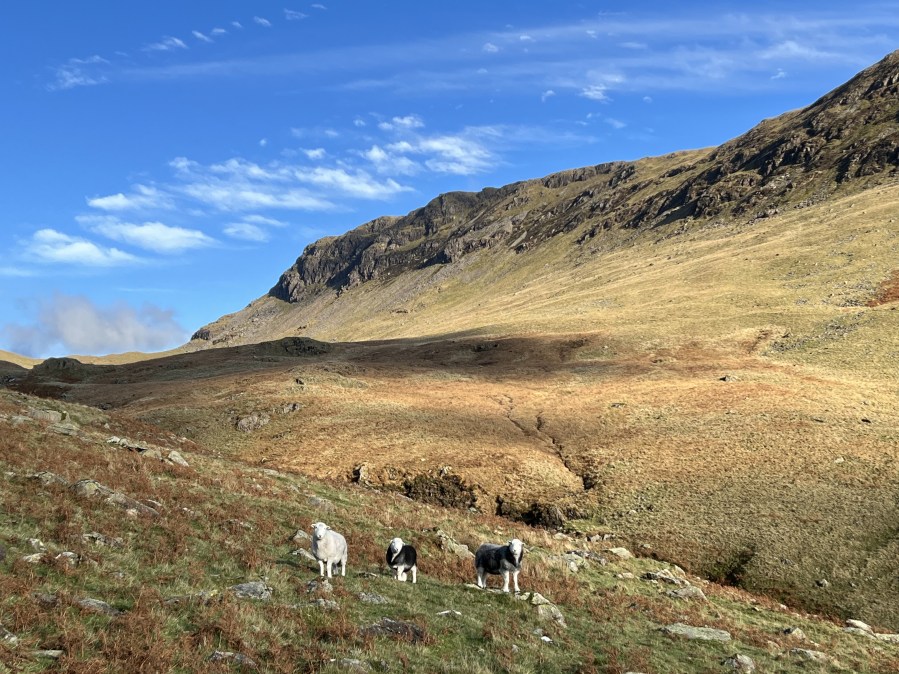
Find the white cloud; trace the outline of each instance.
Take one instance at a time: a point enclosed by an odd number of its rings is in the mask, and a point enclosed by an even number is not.
[[[348,170],[341,168],[333,168],[317,167],[313,169],[299,167],[294,169],[293,173],[297,180],[323,188],[329,189],[337,193],[359,198],[383,200],[402,192],[410,191],[410,188],[401,185],[391,178],[379,183],[366,172],[361,170]]]
[[[490,151],[470,135],[468,136],[447,134],[428,137],[420,137],[388,145],[387,150],[396,154],[419,154],[429,156],[423,163],[429,170],[439,173],[447,173],[461,175],[470,175],[487,170],[495,165],[495,159]]]
[[[790,59],[810,61],[814,61],[829,60],[835,58],[835,54],[831,52],[827,52],[811,46],[802,44],[794,40],[786,40],[770,47],[762,51],[759,55],[763,59]]]
[[[268,19],[257,16],[253,16],[253,21],[257,24],[264,27],[271,27],[271,23]]]
[[[551,97],[555,96],[557,94],[551,89],[549,89],[544,91],[541,95],[541,102],[544,102]]]
[[[367,124],[364,119],[359,118],[355,118],[353,122],[353,123],[355,127],[359,128],[367,126]]]
[[[41,229],[34,233],[30,241],[25,242],[25,256],[43,262],[69,264],[90,267],[108,267],[134,263],[139,260],[135,256],[115,248],[106,248],[81,238],[70,236],[52,229]]]
[[[604,119],[604,122],[612,127],[617,130],[624,129],[627,125],[626,123],[614,118],[609,117]]]
[[[526,34],[523,34],[519,36],[519,40],[522,42],[533,42],[534,38],[530,35]]]
[[[243,216],[243,221],[259,225],[263,225],[277,227],[286,227],[287,223],[276,219],[265,216],[254,214]]]
[[[597,37],[597,31],[593,29],[589,29],[585,31],[586,35],[592,39],[596,39]]]
[[[329,138],[336,138],[340,136],[339,132],[333,129],[325,129],[323,132],[324,135]]]
[[[317,9],[322,10],[326,10],[327,8],[326,6],[320,3],[316,3],[311,5],[311,7]]]
[[[653,102],[653,98],[652,97],[647,95],[642,98],[643,102],[649,104]]]
[[[0,266],[0,276],[9,277],[30,277],[35,275],[35,272],[20,267],[4,266]]]
[[[180,39],[174,37],[166,36],[159,42],[148,44],[142,50],[151,52],[156,51],[169,51],[177,49],[188,49],[187,45]]]
[[[119,193],[100,197],[88,198],[87,203],[90,207],[108,211],[119,211],[143,209],[169,209],[173,207],[171,196],[153,187],[138,184],[134,186],[134,192],[130,194]]]
[[[35,357],[70,354],[98,355],[131,351],[156,351],[172,347],[187,340],[188,334],[174,318],[174,311],[148,304],[138,308],[122,303],[102,308],[84,296],[57,294],[49,299],[38,299],[32,303],[34,315],[29,324],[7,324],[1,329],[11,349],[16,352]]]
[[[491,42],[487,42],[482,47],[483,51],[489,53],[495,53],[500,51],[499,47]]]
[[[243,25],[238,21],[232,21],[231,24],[234,28],[241,29],[243,29]]]
[[[424,121],[418,116],[413,114],[402,117],[396,116],[389,121],[383,121],[378,124],[378,128],[385,131],[388,131],[396,129],[410,129],[421,128],[425,126]]]
[[[777,72],[769,78],[773,80],[783,79],[787,77],[787,72],[780,68],[778,68]]]
[[[595,84],[582,88],[580,95],[591,100],[600,101],[607,101],[610,99],[606,93],[607,89],[606,85]]]
[[[307,18],[307,14],[297,11],[284,8],[284,12],[285,18],[289,21],[297,20],[301,20]]]
[[[92,86],[106,83],[109,79],[97,69],[109,65],[109,61],[97,55],[85,59],[71,58],[64,64],[54,69],[54,81],[48,84],[46,88],[51,91],[65,90],[83,86]]]
[[[318,160],[324,158],[327,154],[324,148],[307,149],[300,150],[311,160]]]
[[[263,148],[267,146],[269,142],[267,138],[263,138],[258,141],[259,146]]]
[[[169,226],[159,222],[148,222],[137,224],[117,221],[113,218],[90,227],[93,232],[114,240],[161,254],[175,254],[184,252],[188,250],[210,246],[215,243],[215,240],[198,230]]]
[[[269,241],[269,236],[267,232],[258,226],[245,222],[240,222],[227,225],[223,230],[226,235],[232,238],[262,243]]]
[[[622,48],[634,50],[644,50],[648,48],[648,44],[641,42],[627,41],[620,44]]]
[[[220,27],[215,27],[217,28],[214,28],[210,31],[212,35],[217,36],[221,35],[225,35],[227,34],[227,30]]]
[[[370,149],[358,153],[364,158],[371,162],[379,173],[388,174],[413,175],[421,171],[421,166],[417,163],[407,157],[387,151],[377,145],[373,145]],[[408,144],[404,148],[412,148]]]
[[[210,37],[197,30],[192,30],[192,33],[195,38],[203,42],[207,43],[211,43],[214,41]]]

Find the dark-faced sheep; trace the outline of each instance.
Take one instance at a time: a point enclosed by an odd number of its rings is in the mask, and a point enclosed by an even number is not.
[[[407,577],[407,572],[411,571],[413,584],[417,582],[417,551],[413,546],[405,544],[400,537],[392,539],[387,549],[386,556],[387,564],[394,572],[394,576],[397,580],[405,582]]]
[[[476,552],[474,562],[477,574],[477,583],[479,588],[487,588],[487,575],[502,575],[504,581],[503,592],[509,592],[509,578],[511,573],[515,592],[519,592],[518,578],[521,568],[523,553],[523,545],[520,539],[511,539],[508,544],[503,546],[486,543],[480,546]]]
[[[341,575],[345,577],[347,556],[347,544],[344,536],[334,531],[327,525],[319,521],[312,525],[313,536],[312,534],[311,548],[313,556],[318,560],[321,576],[332,577],[332,566],[341,565]]]

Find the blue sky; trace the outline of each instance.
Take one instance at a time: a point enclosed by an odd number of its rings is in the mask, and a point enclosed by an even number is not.
[[[311,240],[345,231],[381,214],[405,214],[442,192],[496,186],[568,168],[720,144],[770,116],[807,104],[899,46],[899,15],[894,2],[515,2],[268,2],[17,2],[6,2],[0,15],[0,122],[4,131],[0,175],[0,348],[32,356],[162,350],[185,342],[195,329],[267,292]]]

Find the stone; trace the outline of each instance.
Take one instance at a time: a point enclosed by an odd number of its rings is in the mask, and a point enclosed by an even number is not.
[[[0,626],[0,642],[2,642],[13,648],[19,644],[19,638],[14,634],[1,625]]]
[[[64,654],[64,650],[50,649],[43,649],[41,650],[37,650],[31,651],[31,655],[36,658],[53,659],[57,660],[61,658]]]
[[[68,481],[56,474],[49,471],[39,471],[39,472],[29,475],[28,479],[39,481],[46,486],[52,485],[54,484],[66,487],[69,485]]]
[[[635,575],[630,572],[622,572],[615,574],[615,577],[622,580],[628,580],[635,579]]]
[[[309,605],[314,606],[323,610],[339,610],[339,605],[337,601],[326,599],[320,597],[309,601]]]
[[[90,532],[81,535],[81,537],[84,542],[89,542],[102,547],[121,548],[125,547],[123,539],[116,537],[110,537],[98,532]]]
[[[830,582],[826,579],[821,578],[823,579],[820,579],[816,580],[816,584],[819,588],[826,589],[830,587]]]
[[[36,420],[43,421],[47,421],[53,423],[61,422],[65,417],[64,413],[58,411],[52,410],[29,408],[26,412],[28,416]]]
[[[103,614],[112,617],[116,617],[121,615],[124,613],[103,601],[91,598],[84,598],[76,602],[80,607],[90,612]]]
[[[388,599],[376,593],[363,591],[356,594],[361,602],[371,604],[386,604],[390,603]]]
[[[243,667],[251,669],[257,669],[257,663],[244,654],[233,652],[216,650],[209,656],[208,660],[211,662],[232,662]]]
[[[551,604],[537,605],[537,615],[540,620],[550,620],[562,627],[567,627],[567,625],[563,614],[555,605]]]
[[[847,619],[845,622],[846,627],[858,629],[869,633],[873,634],[874,630],[870,625],[859,620],[851,619]]]
[[[677,636],[693,640],[714,641],[725,642],[730,641],[732,637],[727,631],[706,627],[696,627],[680,623],[675,623],[660,628],[663,633],[673,636]]]
[[[437,613],[436,615],[440,616],[451,617],[461,617],[462,613],[456,610],[448,609]]]
[[[444,532],[438,529],[436,534],[438,545],[441,549],[451,553],[464,560],[474,559],[475,555],[471,551],[467,545],[458,543]]]
[[[309,496],[308,502],[310,506],[324,512],[331,512],[335,510],[333,502],[326,498],[315,496]]]
[[[51,608],[57,606],[59,602],[58,596],[52,594],[35,592],[30,596],[39,604],[45,608]]]
[[[176,450],[170,450],[167,455],[167,459],[174,464],[185,468],[189,467],[189,464],[180,453]]]
[[[899,634],[891,633],[876,633],[874,636],[879,640],[885,642],[895,644],[899,644]]]
[[[21,560],[26,563],[33,564],[39,564],[45,561],[47,557],[46,553],[41,552],[39,553],[35,553],[28,555],[22,557]]]
[[[33,551],[42,552],[46,550],[46,545],[39,539],[33,538],[28,539],[28,544]]]
[[[808,637],[807,637],[802,629],[797,627],[788,627],[782,630],[784,635],[794,640],[799,641],[808,641]]]
[[[307,588],[307,593],[312,593],[331,594],[333,591],[333,587],[331,583],[328,579],[323,579],[319,580],[313,580],[308,582],[306,586]]]
[[[694,586],[690,585],[676,589],[667,591],[666,596],[676,599],[704,601],[708,601],[707,597],[701,589]]]
[[[311,539],[310,535],[302,529],[297,529],[290,539],[295,543],[300,544],[305,541],[310,541]]]
[[[330,662],[334,663],[336,667],[353,672],[368,672],[372,671],[372,667],[368,663],[358,659],[352,658],[344,658],[340,659],[331,659]]]
[[[247,416],[239,418],[236,423],[236,429],[242,432],[249,433],[263,427],[269,423],[271,419],[267,414],[254,413]]]
[[[726,669],[732,670],[738,672],[745,672],[750,673],[756,671],[756,664],[750,657],[743,654],[735,654],[722,661],[722,663]]]
[[[680,575],[670,569],[664,568],[656,571],[647,572],[641,575],[641,579],[646,580],[662,582],[682,587],[689,586],[689,582],[683,576],[682,571]]]
[[[621,560],[626,560],[633,559],[634,555],[626,548],[622,547],[614,547],[605,551]]]
[[[236,597],[244,599],[252,599],[266,601],[270,599],[272,595],[272,589],[261,581],[254,581],[231,586],[229,589]]]
[[[829,657],[824,653],[819,651],[799,648],[792,648],[789,652],[790,655],[799,659],[812,662],[825,663],[829,662]]]
[[[79,554],[69,551],[64,551],[54,557],[55,561],[70,567],[76,567],[79,563],[81,558]]]
[[[877,639],[873,632],[858,628],[854,627],[844,627],[843,630],[846,633],[855,635],[872,639]]]
[[[317,565],[318,561],[312,553],[308,550],[304,548],[299,548],[292,551],[290,555],[301,557],[316,564]]]
[[[375,623],[364,627],[359,631],[363,637],[368,636],[382,636],[405,641],[415,644],[425,641],[425,632],[421,627],[413,623],[395,620],[386,617]]]

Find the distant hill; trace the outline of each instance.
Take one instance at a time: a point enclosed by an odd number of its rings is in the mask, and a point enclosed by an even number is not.
[[[637,257],[650,258],[655,240],[689,235],[712,227],[736,234],[742,225],[793,212],[896,181],[899,160],[899,50],[804,109],[766,120],[745,134],[717,148],[683,152],[631,162],[616,162],[572,170],[477,193],[447,193],[403,217],[380,217],[341,236],[325,238],[310,245],[267,294],[243,309],[196,330],[191,348],[249,343],[300,334],[322,339],[359,339],[436,334],[462,330],[505,330],[540,317],[540,310],[514,301],[513,294],[529,280],[554,272],[559,277],[551,290],[560,300],[577,301],[577,287],[565,281],[568,272],[580,268],[588,272],[602,267],[610,257],[637,246]],[[495,302],[504,297],[502,313],[484,311],[484,301]],[[802,228],[803,218],[791,219]]]

